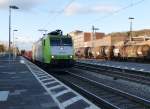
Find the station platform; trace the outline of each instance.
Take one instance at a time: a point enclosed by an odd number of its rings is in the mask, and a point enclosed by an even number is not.
[[[14,61],[12,58],[8,60],[8,56],[0,56],[0,109],[100,109],[95,105],[73,90],[52,76],[47,73],[37,66],[22,57],[17,57]]]
[[[136,71],[150,73],[150,64],[146,64],[133,62],[125,62],[111,61],[100,60],[90,59],[79,59],[81,60],[77,60],[77,62],[85,63],[97,65],[101,66],[105,66],[109,67],[123,69],[130,70],[133,71],[131,70]]]

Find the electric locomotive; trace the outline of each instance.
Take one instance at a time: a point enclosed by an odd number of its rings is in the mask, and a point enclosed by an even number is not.
[[[65,67],[69,67],[73,66],[74,62],[74,57],[73,42],[71,36],[67,35],[63,35],[61,30],[57,30],[50,33],[49,33],[42,38],[38,41],[33,44],[32,51],[32,58],[33,62],[35,62],[48,66],[54,66]]]

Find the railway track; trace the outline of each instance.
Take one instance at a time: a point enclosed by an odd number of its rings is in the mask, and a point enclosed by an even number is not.
[[[89,99],[104,109],[150,109],[150,101],[144,99],[139,97],[122,91],[111,87],[93,80],[89,79],[90,78],[84,77],[79,75],[74,72],[66,71],[66,74],[53,74],[54,76],[66,84],[74,89],[80,93],[84,95]]]
[[[87,70],[98,73],[109,76],[114,77],[114,79],[122,79],[132,81],[143,84],[150,85],[150,72],[149,74],[144,72],[134,71],[129,70],[125,69],[118,68],[114,68],[106,66],[101,66],[95,65],[84,63],[77,63],[74,67],[85,70]]]

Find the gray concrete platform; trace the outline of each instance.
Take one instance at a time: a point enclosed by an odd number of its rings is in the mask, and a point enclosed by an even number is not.
[[[68,87],[52,76],[35,65],[28,61],[22,57],[17,57],[15,61],[10,60],[9,61],[8,56],[1,56],[0,59],[0,109],[99,109],[99,108],[89,101]]]
[[[77,62],[85,63],[99,65],[100,66],[104,66],[117,68],[130,70],[144,72],[150,73],[150,64],[146,64],[131,62],[123,62],[111,61],[97,60],[93,59],[95,60],[91,59],[84,60],[86,59],[80,59],[82,60],[77,60]]]

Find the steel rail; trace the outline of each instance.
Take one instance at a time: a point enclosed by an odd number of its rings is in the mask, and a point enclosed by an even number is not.
[[[118,89],[116,89],[112,87],[106,85],[98,82],[94,80],[89,79],[89,78],[78,75],[68,71],[65,71],[68,73],[82,79],[89,81],[102,87],[108,90],[113,92],[114,93],[118,94],[122,96],[127,97],[127,98],[139,103],[144,105],[150,107],[150,101],[137,96],[132,94],[130,94],[126,92],[122,91]]]
[[[99,106],[103,108],[101,109],[122,109],[105,100],[92,93],[85,89],[81,87],[80,86],[70,82],[70,81],[62,79],[62,77],[61,77],[57,75],[58,76],[54,75],[52,76],[54,76],[58,79],[62,81],[64,83],[72,88],[77,91],[81,94],[85,96],[92,101],[94,102],[92,103],[95,103]]]
[[[139,105],[143,107],[145,108],[143,109],[149,109],[150,107],[150,101],[144,99],[134,95],[127,93],[117,89],[111,87],[106,85],[90,79],[86,77],[81,76],[73,73],[69,71],[64,71],[69,75],[71,76],[69,77],[80,78],[76,80],[82,81],[83,81],[83,80],[96,85],[96,87],[97,85],[99,90],[104,90],[113,95],[113,94],[118,95],[115,97],[122,97],[126,99],[124,100],[129,100],[132,104],[132,102],[137,104],[133,104],[133,105],[137,106]],[[57,79],[59,76],[59,79],[65,83],[65,84],[70,85],[76,90],[84,95],[85,95],[89,98],[94,99],[99,103],[102,104],[107,108],[112,109],[121,109],[121,108],[114,104],[108,101],[101,97],[97,96],[97,95],[92,93],[84,88],[78,85],[73,83],[70,81],[66,79],[64,80],[65,79],[61,79],[63,78],[62,75],[60,75],[54,74],[57,75]],[[117,102],[119,102],[118,100]]]
[[[132,73],[128,72],[127,72],[123,69],[119,69],[121,71],[117,71],[118,69],[113,69],[110,67],[102,68],[101,66],[95,65],[83,64],[83,63],[81,64],[76,64],[74,67],[81,69],[86,69],[87,71],[87,69],[91,71],[95,71],[94,72],[109,76],[116,77],[114,78],[119,78],[132,81],[139,83],[150,85],[150,77],[146,77],[148,76],[144,74],[142,74],[142,72],[138,74],[136,72],[135,74],[133,70]],[[105,72],[102,72],[103,71]]]

